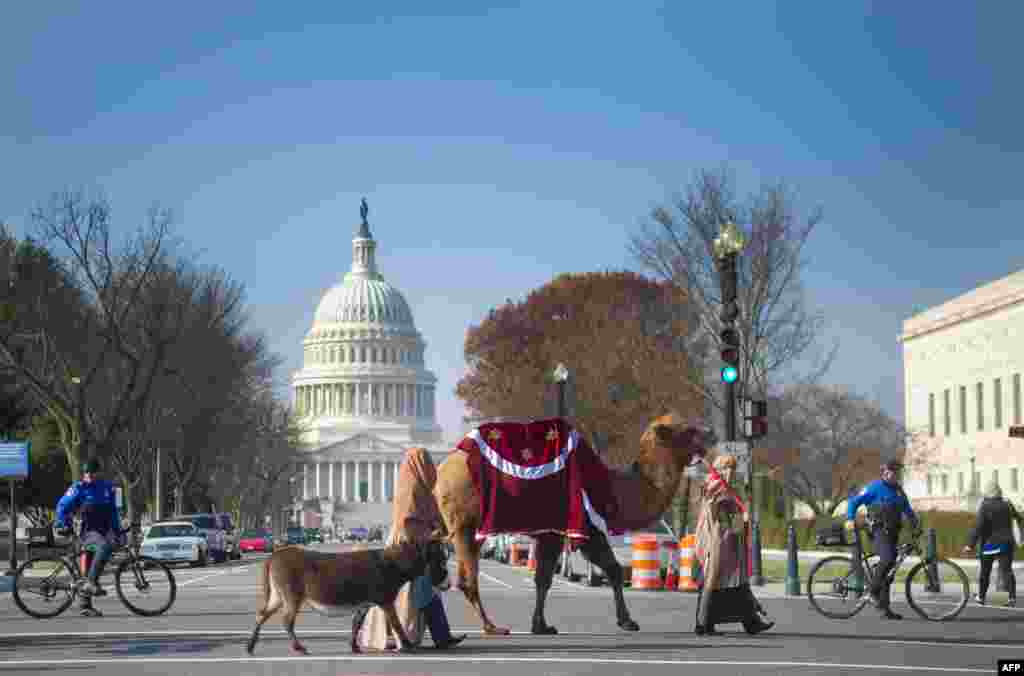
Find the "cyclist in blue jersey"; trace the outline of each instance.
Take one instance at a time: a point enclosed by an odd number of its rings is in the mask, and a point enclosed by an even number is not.
[[[891,610],[888,574],[896,561],[899,535],[902,524],[901,517],[906,514],[918,535],[920,530],[920,522],[898,480],[898,473],[903,467],[897,460],[890,460],[881,465],[881,478],[868,484],[859,494],[848,501],[846,528],[853,530],[857,509],[863,505],[868,507],[870,528],[874,551],[879,557],[879,563],[871,583],[870,594],[872,600],[885,619],[899,620],[903,617]]]
[[[82,479],[71,486],[58,502],[56,510],[56,525],[65,536],[70,533],[70,518],[76,512],[81,511],[81,528],[80,537],[83,547],[87,547],[88,572],[81,585],[79,597],[81,614],[87,617],[98,617],[103,615],[92,606],[92,597],[107,594],[99,585],[99,580],[105,566],[111,557],[115,543],[119,544],[121,522],[116,503],[114,483],[99,477],[100,465],[97,459],[92,459],[82,464]]]

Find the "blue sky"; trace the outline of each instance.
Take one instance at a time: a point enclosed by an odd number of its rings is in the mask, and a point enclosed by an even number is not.
[[[318,298],[348,270],[360,196],[367,195],[382,274],[405,294],[428,345],[427,364],[439,376],[438,417],[449,438],[460,432],[461,407],[452,391],[464,368],[462,348],[466,329],[507,298],[519,299],[560,272],[637,266],[626,250],[628,236],[653,206],[664,203],[701,168],[732,167],[744,192],[777,177],[793,183],[808,206],[823,205],[826,217],[807,247],[807,301],[827,316],[826,343],[838,338],[841,352],[827,379],[878,398],[893,415],[902,416],[901,322],[919,306],[933,305],[1021,268],[1024,140],[1018,27],[1024,23],[1024,6],[1017,3],[737,3],[447,2],[445,15],[425,14],[424,3],[332,3],[332,9],[300,9],[280,3],[37,3],[9,3],[0,10],[0,217],[23,233],[33,204],[65,186],[99,186],[106,192],[123,227],[133,227],[153,201],[175,210],[178,230],[205,261],[218,263],[246,285],[253,320],[294,371]]]

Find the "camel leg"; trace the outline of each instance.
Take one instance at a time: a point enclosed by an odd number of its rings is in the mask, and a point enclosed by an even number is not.
[[[292,651],[299,654],[304,655],[308,654],[307,650],[298,640],[294,630],[295,623],[301,602],[297,603],[287,603],[283,619],[283,623],[285,630],[292,642],[291,647]]]
[[[562,549],[562,536],[555,534],[536,535],[536,568],[534,577],[536,592],[535,607],[531,627],[532,634],[558,634],[557,629],[547,624],[545,620],[545,610],[546,598],[551,586],[558,557]]]
[[[472,606],[479,616],[483,626],[484,633],[490,635],[509,635],[510,629],[506,627],[498,627],[489,619],[483,606],[479,593],[479,560],[480,546],[475,540],[475,532],[471,530],[458,530],[453,538],[458,562],[458,581],[457,585],[462,591],[468,603]]]
[[[282,603],[278,598],[276,604],[272,606],[268,604],[264,609],[259,612],[257,622],[247,645],[247,653],[252,655],[263,624],[280,609]]]
[[[625,603],[623,588],[624,579],[623,570],[603,533],[592,528],[588,532],[589,537],[579,547],[582,554],[592,563],[600,568],[604,573],[613,590],[618,627],[627,631],[639,631],[639,626],[631,617]]]
[[[392,631],[399,638],[400,652],[414,652],[416,647],[409,638],[402,624],[397,615],[396,609],[392,603],[387,605],[382,606]]]

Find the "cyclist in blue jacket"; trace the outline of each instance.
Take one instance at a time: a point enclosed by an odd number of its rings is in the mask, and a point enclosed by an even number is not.
[[[859,494],[848,501],[846,528],[853,530],[857,509],[864,504],[869,510],[869,520],[874,552],[880,557],[875,576],[871,582],[870,597],[881,612],[883,618],[898,620],[903,617],[891,610],[888,574],[896,560],[901,519],[904,514],[908,517],[916,531],[920,531],[920,523],[897,479],[902,466],[897,460],[890,460],[881,465],[881,478],[868,484]]]
[[[98,585],[103,569],[111,557],[115,543],[119,543],[121,522],[117,506],[113,482],[97,477],[101,467],[97,459],[92,459],[82,464],[82,480],[72,484],[59,501],[56,510],[56,525],[66,536],[70,531],[70,518],[76,511],[81,511],[81,531],[80,536],[83,547],[88,547],[87,557],[91,559],[86,577],[82,582],[79,595],[81,615],[88,617],[98,617],[103,615],[92,606],[92,595],[101,596],[107,593]]]

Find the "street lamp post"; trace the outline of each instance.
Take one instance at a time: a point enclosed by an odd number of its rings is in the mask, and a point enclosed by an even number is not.
[[[721,380],[724,386],[724,405],[726,442],[737,442],[737,408],[736,385],[740,380],[740,337],[734,326],[740,314],[737,298],[738,286],[738,258],[746,244],[746,238],[734,222],[730,221],[722,224],[719,236],[713,241],[713,253],[718,265],[722,307],[720,318],[723,328],[720,335],[722,361]],[[759,515],[754,513],[751,525],[751,584],[763,585],[760,544]],[[751,511],[755,506],[753,474],[754,462],[748,446],[747,469],[747,494]]]
[[[565,387],[569,376],[569,372],[567,368],[563,363],[559,363],[554,371],[553,375],[558,388],[557,415],[560,419],[566,417]]]

